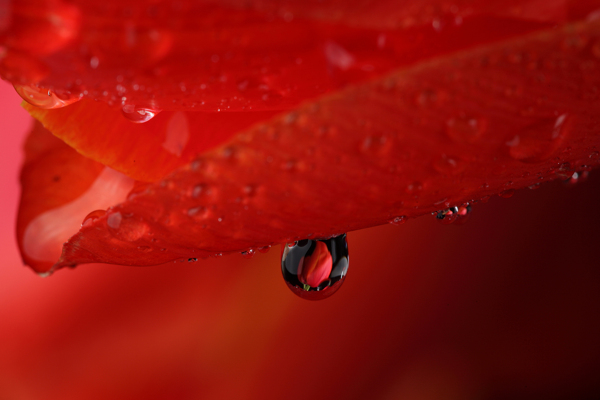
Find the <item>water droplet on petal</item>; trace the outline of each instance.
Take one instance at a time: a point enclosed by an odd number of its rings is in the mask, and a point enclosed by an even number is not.
[[[483,118],[477,118],[461,115],[461,116],[450,118],[446,123],[446,133],[449,138],[459,143],[472,143],[476,141],[484,134],[487,129],[487,120]]]
[[[509,190],[505,190],[499,193],[499,196],[503,198],[509,198],[513,196],[515,192],[515,190],[513,189],[507,189]]]
[[[511,140],[506,143],[509,148],[510,156],[515,159],[527,163],[534,163],[543,161],[550,157],[561,145],[568,134],[571,122],[568,114],[563,114],[553,119],[546,119],[522,129],[520,133]]]
[[[98,219],[105,215],[107,211],[103,210],[96,210],[91,212],[84,218],[82,223],[82,227],[85,227],[90,225]]]
[[[445,210],[438,211],[435,215],[436,219],[442,223],[443,224],[451,224],[457,220],[459,213],[459,208],[455,206],[456,207],[451,207]]]
[[[255,253],[255,250],[251,249],[248,250],[241,253],[244,258],[249,259],[253,257]]]
[[[467,203],[464,204],[458,207],[457,217],[456,218],[454,222],[455,225],[461,225],[465,223],[470,217],[472,211],[471,206]]]
[[[267,246],[260,247],[259,246],[258,251],[262,253],[266,253],[270,250],[271,246],[269,245]]]
[[[304,299],[311,300],[322,300],[334,294],[341,286],[346,277],[349,261],[346,233],[326,240],[314,240],[306,239],[290,244],[282,245],[282,274],[287,285],[295,294]]]
[[[527,187],[530,189],[533,190],[539,189],[541,185],[540,183],[536,183]]]
[[[405,216],[399,216],[389,220],[390,225],[391,224],[396,225],[400,225],[405,223],[407,219],[407,217]]]
[[[34,106],[44,109],[55,109],[64,107],[80,100],[80,96],[75,95],[68,93],[59,95],[48,89],[40,88],[34,85],[30,84],[21,85],[15,84],[14,87],[17,92],[25,101]]]
[[[148,108],[138,107],[134,105],[124,105],[122,109],[123,115],[130,121],[136,123],[144,123],[150,120],[156,116],[161,110],[159,110]]]
[[[113,229],[119,229],[122,220],[122,216],[120,212],[116,212],[109,215],[107,222],[108,227],[109,227]]]
[[[565,180],[564,182],[566,185],[571,186],[576,185],[574,184],[585,182],[589,176],[589,172],[587,171],[577,171],[579,172],[574,172],[571,177]]]

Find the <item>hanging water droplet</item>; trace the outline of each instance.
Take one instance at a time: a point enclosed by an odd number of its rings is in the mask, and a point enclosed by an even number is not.
[[[513,189],[508,189],[499,193],[499,196],[503,198],[509,198],[513,196],[515,192],[515,190]]]
[[[451,224],[457,220],[459,213],[459,208],[455,206],[449,208],[445,210],[438,211],[435,215],[436,219],[442,223],[443,224]]]
[[[564,181],[565,185],[572,186],[578,183],[581,183],[587,180],[589,173],[588,171],[577,171],[579,172],[574,172],[571,177],[565,180]]]
[[[295,294],[304,299],[311,300],[322,300],[334,294],[341,286],[346,277],[349,261],[346,233],[326,240],[314,240],[306,239],[290,244],[282,245],[282,274],[287,285]]]
[[[161,110],[159,110],[148,108],[138,107],[134,105],[128,104],[123,106],[122,111],[123,115],[130,121],[136,123],[144,123],[150,120],[156,116]]]
[[[249,259],[253,257],[255,253],[255,250],[253,249],[249,249],[249,250],[242,252],[241,253],[244,258]]]
[[[471,206],[467,203],[464,204],[458,207],[457,217],[456,218],[454,222],[455,225],[461,225],[465,223],[469,218],[471,214]]]
[[[28,103],[39,108],[46,109],[55,109],[64,107],[80,100],[82,97],[69,93],[59,95],[51,90],[38,87],[30,84],[22,85],[15,84],[14,87],[17,93]]]
[[[395,225],[400,225],[405,223],[407,219],[407,217],[403,215],[402,215],[389,220],[389,223]]]
[[[260,247],[259,246],[258,251],[262,253],[266,253],[270,250],[271,246],[269,245],[267,246]]]
[[[92,223],[106,214],[106,210],[96,210],[91,212],[84,218],[82,223],[82,227],[85,227],[91,225]]]
[[[458,207],[452,207],[450,208],[445,210],[441,210],[436,213],[435,214],[436,219],[442,223],[443,224],[450,224],[454,222],[456,220],[458,212]]]

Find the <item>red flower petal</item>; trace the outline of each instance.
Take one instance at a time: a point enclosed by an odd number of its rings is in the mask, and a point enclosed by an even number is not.
[[[0,63],[0,72],[4,78],[16,83],[33,83],[56,91],[62,95],[84,96],[117,105],[128,105],[158,109],[229,110],[290,109],[305,100],[354,82],[363,81],[417,61],[519,35],[567,21],[580,20],[600,5],[596,0],[574,6],[565,0],[541,1],[499,0],[478,4],[466,0],[445,4],[437,0],[358,2],[237,2],[214,3],[183,1],[174,6],[167,2],[158,3],[110,1],[100,3],[80,0],[68,6],[59,1],[40,0],[13,3],[9,28],[0,39],[8,48]]]
[[[240,113],[208,113],[173,111],[165,111],[143,124],[135,124],[125,118],[120,110],[105,104],[84,100],[68,107],[57,109],[41,109],[25,103],[25,108],[35,117],[41,120],[47,129],[85,156],[124,173],[137,180],[153,182],[158,180],[175,169],[188,163],[196,156],[231,138],[234,134],[246,129],[256,122],[266,120],[275,114],[271,111]]]
[[[314,287],[318,287],[322,282],[328,278],[331,273],[332,267],[332,259],[328,249],[324,242],[317,241],[315,249],[312,255],[301,259],[298,269],[298,276],[301,283]]]
[[[533,35],[403,69],[381,79],[324,98],[235,137],[232,141],[178,170],[159,183],[146,186],[69,240],[57,267],[94,261],[145,266],[185,258],[240,251],[310,236],[321,237],[383,223],[399,215],[413,217],[513,188],[535,185],[544,180],[554,179],[561,170],[586,169],[598,163],[598,95],[594,89],[600,82],[594,49],[600,38],[600,24],[591,22]]]

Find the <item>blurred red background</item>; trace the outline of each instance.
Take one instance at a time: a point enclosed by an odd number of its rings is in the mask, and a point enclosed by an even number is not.
[[[18,182],[21,143],[29,125],[29,116],[19,107],[20,100],[8,83],[1,83],[0,92],[3,138],[1,165],[0,226],[2,263],[0,269],[0,399],[333,399],[414,399],[597,398],[600,394],[600,230],[600,176],[594,171],[587,182],[568,188],[556,182],[535,190],[522,190],[509,199],[493,198],[486,204],[475,204],[470,221],[463,226],[443,226],[427,216],[399,226],[382,226],[348,234],[351,264],[345,285],[334,297],[318,303],[301,300],[289,291],[281,278],[278,247],[247,260],[238,255],[190,263],[141,268],[104,265],[83,265],[74,270],[62,270],[48,278],[40,278],[21,264],[13,231],[19,193]]]

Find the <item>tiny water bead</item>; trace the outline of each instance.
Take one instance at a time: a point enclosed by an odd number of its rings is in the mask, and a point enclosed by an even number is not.
[[[143,123],[147,122],[156,116],[160,111],[155,109],[139,107],[134,105],[128,104],[122,107],[122,112],[125,117],[130,121],[136,123]]]
[[[241,253],[244,258],[249,259],[253,257],[255,253],[255,250],[253,249],[249,249],[249,250],[242,252]]]
[[[400,225],[405,223],[407,219],[407,217],[403,215],[390,219],[389,222],[390,224],[395,225]]]
[[[589,175],[589,171],[580,171],[572,173],[571,177],[568,178],[563,181],[567,186],[572,186],[578,183],[581,183],[586,181]]]
[[[466,222],[466,220],[470,217],[471,211],[471,207],[468,203],[460,206],[456,206],[443,210],[439,211],[434,214],[437,220],[446,225],[449,224],[453,224],[460,225]]]
[[[311,300],[322,300],[334,294],[341,286],[346,276],[349,264],[348,247],[345,233],[328,239],[320,240],[303,239],[294,243],[282,245],[282,273],[286,284],[295,294],[304,299]]]
[[[14,87],[17,93],[28,103],[39,108],[46,109],[55,109],[64,107],[80,100],[81,97],[70,93],[62,94],[58,94],[48,89],[41,88],[31,84],[21,85],[15,84]]]

